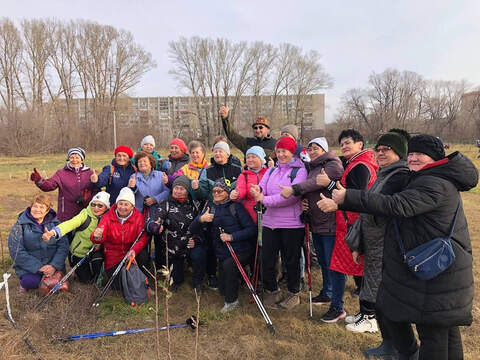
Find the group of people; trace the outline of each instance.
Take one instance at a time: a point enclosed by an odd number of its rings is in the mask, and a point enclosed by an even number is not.
[[[174,291],[184,282],[186,262],[192,266],[192,286],[201,294],[205,277],[209,288],[219,290],[226,300],[221,312],[229,312],[240,306],[238,296],[240,273],[227,245],[231,246],[242,266],[254,271],[258,232],[262,237],[261,284],[264,291],[263,302],[266,307],[287,310],[299,305],[305,261],[305,231],[311,231],[315,250],[322,274],[322,288],[312,301],[316,305],[329,305],[320,319],[327,324],[345,319],[347,330],[355,332],[381,332],[383,340],[379,347],[365,350],[367,356],[392,356],[402,359],[460,359],[463,355],[459,326],[471,324],[473,293],[472,254],[467,225],[459,193],[477,186],[478,172],[473,163],[457,151],[447,156],[440,138],[424,134],[411,137],[405,130],[393,129],[379,136],[373,150],[366,149],[362,135],[354,129],[343,130],[337,138],[343,156],[337,156],[324,137],[313,138],[305,147],[298,144],[298,129],[293,125],[283,126],[279,140],[271,138],[269,120],[261,116],[252,123],[253,137],[243,137],[234,131],[229,119],[229,108],[224,106],[220,113],[227,138],[220,136],[215,141],[212,158],[207,162],[205,145],[198,141],[185,142],[177,138],[170,141],[170,155],[164,159],[155,151],[154,137],[146,135],[135,154],[128,146],[116,147],[113,161],[98,174],[85,165],[85,152],[80,147],[68,150],[67,165],[45,180],[35,168],[30,179],[43,191],[59,190],[57,214],[46,195],[37,195],[27,209],[21,213],[9,236],[9,247],[22,292],[39,287],[42,277],[65,271],[65,258],[73,266],[93,248],[89,258],[75,271],[79,281],[89,283],[96,280],[103,266],[105,277],[110,277],[124,256],[135,257],[140,269],[151,269],[152,258],[157,268],[171,263]],[[438,237],[446,237],[450,232],[455,261],[452,266],[431,280],[420,280],[407,268],[396,237],[401,236],[407,251]],[[353,276],[359,289],[359,312],[347,317],[343,303],[347,275]],[[346,236],[353,224],[361,230],[358,242],[346,242]],[[227,139],[244,153],[244,166],[230,151]],[[286,280],[286,292],[278,286],[281,273]],[[416,324],[420,347],[411,328]],[[261,230],[257,225],[260,215],[262,222]],[[394,224],[401,230],[396,235]],[[117,280],[114,287],[122,288]]]

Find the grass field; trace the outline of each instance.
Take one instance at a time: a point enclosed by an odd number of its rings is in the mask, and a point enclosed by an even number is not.
[[[155,323],[154,302],[137,309],[125,305],[120,294],[111,293],[96,311],[91,311],[90,306],[98,292],[94,287],[72,283],[69,292],[55,295],[43,310],[36,312],[31,310],[41,297],[34,291],[22,297],[17,296],[18,279],[13,275],[9,282],[13,316],[19,327],[19,331],[13,329],[4,317],[0,317],[0,359],[35,359],[22,340],[21,335],[26,334],[44,359],[151,359],[156,357],[155,332],[151,332],[67,343],[59,343],[55,338],[75,334],[153,327]],[[301,304],[291,311],[273,310],[268,311],[277,330],[275,337],[269,334],[255,304],[249,304],[249,294],[246,288],[240,290],[241,309],[227,315],[219,313],[224,299],[216,292],[209,290],[203,292],[200,302],[200,315],[205,324],[199,331],[198,357],[204,359],[362,359],[362,349],[378,345],[380,339],[379,335],[354,334],[346,330],[343,320],[336,324],[323,324],[318,318],[327,310],[327,306],[314,306],[314,315],[312,321],[308,316],[308,291],[301,292]],[[1,238],[0,271],[13,273],[7,247],[7,236],[19,212],[25,209],[32,197],[38,190],[29,179],[32,168],[36,167],[43,176],[50,176],[65,163],[65,155],[21,158],[0,157],[0,232]],[[170,299],[170,323],[179,324],[196,311],[196,301],[188,280]],[[474,255],[480,251],[480,190],[476,188],[463,195],[464,205],[468,220]],[[462,328],[465,359],[480,359],[479,288],[477,281],[473,312],[475,321],[471,327]],[[171,330],[172,359],[193,359],[196,334],[187,328]],[[108,154],[88,154],[87,165],[99,171],[112,157]],[[354,282],[349,278],[345,298],[345,309],[349,315],[358,311],[358,301],[350,295]],[[460,150],[474,160],[476,166],[480,167],[480,161],[476,159],[477,149],[472,146],[453,146],[448,152]],[[318,269],[313,269],[313,287],[315,296],[321,286],[321,275]],[[166,332],[160,332],[160,343],[162,358],[167,358]],[[480,268],[479,259],[474,257],[474,277],[479,280]],[[0,311],[5,312],[5,298],[3,290],[0,294]],[[160,321],[163,326],[163,306],[160,306]]]

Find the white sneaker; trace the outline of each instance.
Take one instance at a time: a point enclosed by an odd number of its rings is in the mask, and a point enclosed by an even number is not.
[[[357,322],[349,324],[346,325],[346,329],[350,331],[364,333],[362,332],[366,332],[373,333],[378,332],[378,325],[374,315],[363,315]]]
[[[234,310],[239,307],[239,303],[238,298],[236,301],[229,303],[225,302],[225,303],[223,307],[220,311],[222,313],[226,313]]]
[[[345,319],[345,321],[347,324],[351,324],[355,323],[361,319],[363,315],[360,311],[359,313],[358,313],[354,315],[347,316]]]

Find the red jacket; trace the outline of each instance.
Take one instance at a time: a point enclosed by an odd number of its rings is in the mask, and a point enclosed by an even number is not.
[[[257,215],[253,207],[254,207],[256,203],[254,197],[250,193],[250,189],[252,184],[258,185],[263,176],[267,170],[267,168],[263,167],[258,174],[251,170],[244,170],[239,176],[236,183],[236,189],[239,194],[237,201],[242,201],[242,204],[248,212],[255,224],[257,224]]]
[[[330,269],[349,275],[359,276],[363,275],[363,264],[359,265],[354,263],[351,252],[346,244],[344,239],[347,232],[347,228],[343,211],[337,209],[336,214],[336,234],[334,246],[330,263]],[[350,158],[348,162],[341,180],[341,184],[346,188],[346,179],[350,171],[357,165],[362,164],[367,167],[370,173],[370,178],[367,187],[368,189],[374,183],[377,177],[376,172],[378,165],[372,151],[370,150],[364,150]],[[355,212],[345,211],[349,224],[353,224],[360,215],[361,214]]]
[[[106,270],[112,267],[120,262],[128,251],[139,234],[146,224],[143,216],[135,207],[129,218],[122,224],[119,220],[115,211],[117,206],[115,203],[110,210],[103,215],[97,227],[105,226],[101,241],[95,241],[93,237],[93,231],[91,237],[91,241],[95,243],[99,243],[103,244],[104,250],[104,265]],[[148,235],[145,231],[133,248],[137,255],[147,244],[148,240]]]

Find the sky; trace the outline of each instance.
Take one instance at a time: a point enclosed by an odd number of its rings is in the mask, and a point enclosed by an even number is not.
[[[322,55],[321,61],[327,73],[333,77],[334,87],[325,91],[327,122],[332,121],[339,106],[341,97],[348,89],[367,86],[368,78],[372,72],[380,73],[389,68],[416,72],[427,79],[444,80],[466,80],[473,86],[480,86],[480,0],[404,0],[400,1],[362,0],[327,1],[317,0],[278,1],[262,0],[222,1],[96,0],[69,1],[51,0],[0,0],[0,17],[7,17],[16,22],[26,18],[56,18],[60,20],[85,19],[127,30],[132,33],[136,41],[152,54],[158,66],[145,75],[141,82],[130,94],[134,96],[165,96],[184,95],[168,72],[172,67],[168,54],[168,41],[194,36],[216,38],[220,37],[236,41],[262,41],[276,45],[286,42],[302,47],[305,51],[316,50]]]

